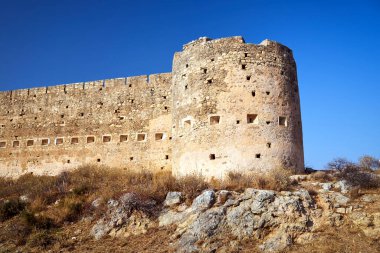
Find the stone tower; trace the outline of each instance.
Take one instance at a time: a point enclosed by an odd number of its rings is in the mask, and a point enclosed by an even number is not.
[[[296,67],[291,50],[276,42],[265,40],[258,45],[245,43],[243,37],[232,37],[214,40],[207,38],[201,38],[185,45],[182,52],[176,53],[173,60],[172,81],[173,105],[172,111],[173,123],[172,127],[173,143],[172,169],[174,174],[179,176],[191,173],[201,174],[201,176],[222,178],[227,171],[267,171],[278,167],[291,168],[299,172],[304,171],[304,163],[301,116]]]
[[[196,173],[208,178],[221,178],[229,171],[265,171],[280,167],[291,168],[299,172],[304,169],[301,115],[295,62],[290,49],[278,43],[266,40],[258,45],[244,43],[242,36],[212,40],[204,37],[184,45],[183,51],[175,54],[172,73],[165,73],[76,83],[0,92],[0,176],[16,177],[25,173],[46,174],[52,175],[84,165],[89,164],[137,170],[171,171],[178,176]]]

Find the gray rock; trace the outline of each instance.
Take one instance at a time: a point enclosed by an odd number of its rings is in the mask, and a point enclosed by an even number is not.
[[[339,181],[334,184],[334,188],[338,189],[343,193],[348,193],[348,191],[352,188],[348,183],[346,180],[341,180]]]
[[[334,184],[330,182],[328,183],[321,183],[319,184],[324,191],[330,191],[332,189],[333,185]]]
[[[182,193],[180,192],[168,192],[166,198],[163,205],[168,207],[180,204],[182,201]]]
[[[103,198],[98,198],[94,200],[91,204],[92,207],[97,208],[101,205],[102,199]]]
[[[279,231],[273,236],[269,239],[266,240],[263,244],[259,246],[259,250],[260,249],[265,252],[279,252],[283,250],[292,244],[292,239],[290,235],[284,231]]]
[[[212,236],[216,233],[221,222],[224,217],[225,213],[225,207],[217,207],[219,208],[214,208],[206,211],[200,214],[198,218],[190,225],[185,233],[181,237],[178,245],[181,250],[180,252],[197,252],[198,250],[195,244],[195,242],[202,239],[206,239]]]
[[[19,197],[19,199],[20,201],[25,203],[29,203],[30,201],[29,197],[27,195],[23,195]]]
[[[255,194],[254,195],[252,203],[250,207],[252,213],[257,214],[263,213],[265,210],[265,206],[269,203],[273,201],[275,197],[275,195],[274,191],[262,190],[256,190]]]
[[[103,237],[108,234],[108,233],[112,228],[111,226],[107,226],[109,225],[103,220],[99,220],[92,228],[90,232],[91,237],[92,236],[97,240],[101,239]]]
[[[351,199],[339,193],[336,193],[332,196],[334,197],[334,202],[335,206],[337,205],[342,206],[346,206],[347,204],[350,200]]]
[[[210,208],[215,202],[215,192],[212,190],[206,190],[204,191],[203,191],[201,195],[200,195],[193,201],[192,206],[191,206],[193,210],[204,210]]]
[[[116,200],[110,199],[107,203],[108,208],[110,208],[115,207],[119,205],[119,202]]]
[[[369,203],[373,203],[375,200],[374,196],[367,194],[365,196],[364,194],[361,198],[361,201]]]

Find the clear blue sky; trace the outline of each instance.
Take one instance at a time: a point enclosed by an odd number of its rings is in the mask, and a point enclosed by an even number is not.
[[[0,0],[0,90],[7,90],[144,74],[170,72],[173,53],[180,50],[183,44],[202,36],[214,38],[241,35],[250,43],[258,43],[266,38],[278,41],[292,48],[297,62],[301,100],[306,164],[315,168],[323,168],[326,163],[337,156],[355,160],[364,153],[380,157],[380,0],[336,1],[272,1],[268,0],[232,1],[190,1],[130,1],[40,0]]]

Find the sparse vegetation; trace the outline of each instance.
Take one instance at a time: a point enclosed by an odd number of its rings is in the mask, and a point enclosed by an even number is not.
[[[218,188],[222,188],[230,190],[241,191],[247,188],[251,188],[273,190],[279,191],[284,190],[288,190],[292,183],[288,176],[293,175],[293,171],[288,169],[278,168],[279,169],[272,170],[266,173],[252,173],[248,174],[239,172],[229,172],[227,176],[227,180],[221,182],[221,184]]]
[[[59,231],[69,224],[74,224],[83,217],[93,216],[99,218],[107,208],[106,202],[111,198],[117,199],[126,193],[132,193],[133,200],[129,208],[131,213],[136,210],[141,212],[154,219],[161,209],[161,204],[169,191],[181,191],[188,204],[205,189],[219,190],[224,189],[241,192],[248,188],[265,189],[279,191],[296,189],[301,185],[296,185],[289,178],[293,171],[280,168],[266,173],[243,173],[235,171],[229,172],[224,180],[212,179],[207,183],[201,176],[191,175],[177,179],[167,172],[163,172],[155,174],[145,171],[116,170],[104,167],[84,166],[74,171],[61,173],[57,176],[43,176],[25,175],[16,180],[0,178],[0,222],[11,224],[4,233],[0,233],[0,241],[8,241],[16,245],[24,245],[45,250],[52,250],[56,244],[69,244],[66,239],[61,239]],[[354,199],[352,195],[357,191],[359,196],[360,189],[372,189],[380,187],[380,181],[377,170],[373,170],[376,159],[365,156],[357,164],[344,159],[337,159],[329,163],[329,170],[315,172],[308,176],[309,181],[330,182],[343,179],[353,186],[349,194]],[[305,184],[304,188],[313,196],[317,196],[319,191],[318,185]],[[94,199],[101,205],[96,208],[91,205]]]
[[[335,172],[336,177],[342,180],[346,180],[351,186],[367,189],[376,188],[380,188],[380,178],[374,172],[378,170],[379,163],[379,159],[374,158],[369,156],[363,156],[359,161],[359,163],[355,163],[343,158],[338,158],[327,164],[327,168]]]

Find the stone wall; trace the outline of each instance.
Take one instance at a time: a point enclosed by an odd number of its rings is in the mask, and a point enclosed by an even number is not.
[[[171,73],[113,79],[30,89],[18,90],[0,93],[0,176],[14,176],[26,172],[34,172],[38,174],[56,174],[63,170],[77,167],[83,164],[103,164],[111,167],[134,168],[139,169],[148,168],[171,170],[171,147],[170,143],[171,117]]]
[[[266,40],[258,45],[245,43],[241,36],[214,40],[202,38],[185,45],[182,52],[174,54],[172,73],[114,79],[11,91],[0,93],[0,176],[16,176],[26,172],[34,172],[40,174],[56,174],[63,170],[75,168],[84,164],[102,164],[114,167],[137,169],[148,169],[153,171],[172,170],[175,175],[195,173],[208,177],[223,177],[229,170],[256,171],[265,171],[281,166],[303,171],[302,127],[296,69],[291,50],[281,44]]]
[[[290,49],[277,43],[266,40],[258,45],[246,44],[241,36],[216,40],[203,38],[185,45],[182,52],[176,53],[173,64],[173,147],[173,172],[177,175],[196,173],[208,177],[223,177],[226,171],[265,171],[279,167],[293,168],[300,172],[304,169],[302,134],[300,107],[296,70],[296,66]]]

